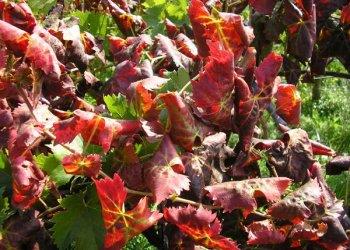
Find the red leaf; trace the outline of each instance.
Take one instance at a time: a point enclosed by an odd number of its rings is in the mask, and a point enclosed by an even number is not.
[[[331,156],[335,156],[336,152],[331,148],[327,146],[323,145],[323,144],[316,141],[310,140],[311,142],[312,149],[313,155],[320,155]]]
[[[172,39],[174,39],[180,32],[179,28],[171,21],[167,18],[166,18],[164,22],[167,33],[168,36]]]
[[[278,244],[283,243],[286,239],[287,233],[286,231],[282,229],[278,229],[268,220],[265,220],[261,221],[257,221],[252,223],[247,227],[248,235],[248,239],[247,243],[250,245],[255,245],[274,244]]]
[[[176,46],[181,53],[192,59],[196,59],[198,56],[198,50],[197,48],[190,38],[185,35],[186,34],[180,33],[175,38],[175,40]]]
[[[11,160],[12,178],[12,188],[13,192],[12,197],[12,205],[21,210],[25,210],[31,207],[40,197],[45,185],[46,179],[44,175],[40,169],[34,164],[30,153],[26,157],[22,156]]]
[[[64,169],[67,174],[82,175],[89,177],[97,177],[101,168],[101,159],[100,155],[96,154],[90,154],[85,156],[78,153],[74,154],[72,154],[64,157],[62,161],[62,166],[63,164]]]
[[[342,8],[340,22],[343,24],[350,24],[350,3],[346,5]]]
[[[57,79],[61,76],[60,64],[53,50],[50,45],[45,42],[38,34],[33,34],[30,38],[28,46],[26,52],[25,57],[29,59],[33,64],[37,68],[42,70],[46,75],[50,75]]]
[[[178,94],[171,92],[160,95],[158,96],[164,103],[168,111],[169,118],[170,122],[170,135],[173,141],[177,144],[181,146],[188,151],[192,151],[192,147],[197,143],[198,143],[198,139],[201,140],[202,134],[199,127],[197,127],[193,116],[189,109],[186,105],[183,100]]]
[[[169,198],[171,195],[175,194],[179,195],[182,190],[189,190],[189,180],[187,176],[180,174],[184,172],[185,168],[181,160],[176,151],[176,150],[169,137],[165,135],[161,144],[158,150],[154,155],[151,160],[146,163],[144,167],[146,186],[152,191],[155,203],[158,204],[165,199]]]
[[[249,0],[249,4],[257,11],[263,14],[268,15],[272,14],[272,12],[274,8],[277,1],[278,0]]]
[[[114,60],[119,63],[126,60],[129,60],[133,62],[138,63],[143,52],[145,48],[146,48],[152,44],[152,40],[150,36],[145,34],[141,34],[140,36],[134,37],[129,37],[125,40],[119,37],[111,36],[109,39],[110,50],[113,56],[114,56]]]
[[[226,130],[231,129],[232,125],[231,111],[233,107],[233,94],[235,73],[234,66],[234,59],[233,54],[225,50],[220,49],[218,43],[210,43],[210,56],[208,57],[208,61],[204,68],[204,71],[200,73],[198,80],[192,81],[193,93],[193,98],[195,102],[195,105],[201,117],[211,122],[215,125]]]
[[[326,233],[328,228],[327,224],[321,222],[317,224],[317,227],[313,227],[313,226],[306,222],[302,222],[301,224],[295,225],[289,234],[289,238],[291,238],[292,242],[291,246],[294,247],[300,247],[303,240],[304,241],[316,241]]]
[[[244,152],[248,152],[250,148],[255,126],[256,123],[259,117],[259,109],[258,102],[255,101],[247,83],[240,77],[235,78],[235,115],[234,120],[235,118],[235,124],[238,129],[240,142],[240,149]]]
[[[140,33],[146,28],[146,24],[144,20],[143,20],[141,16],[134,15],[128,12],[127,12],[121,8],[111,0],[106,0],[102,3],[108,7],[111,14],[117,24],[119,29],[123,34],[127,36]]]
[[[289,220],[296,224],[301,221],[308,218],[312,215],[312,212],[308,206],[315,204],[317,205],[321,203],[322,192],[316,179],[311,179],[311,180],[292,193],[287,196],[282,200],[272,205],[268,210],[269,214],[278,219]]]
[[[165,219],[169,222],[176,225],[182,232],[188,234],[195,242],[195,243],[211,249],[234,250],[239,249],[236,243],[230,239],[220,235],[221,229],[221,224],[217,217],[215,213],[212,212],[201,207],[196,208],[189,205],[186,207],[179,207],[165,208],[163,211]]]
[[[295,180],[296,181],[304,181],[308,176],[308,170],[312,165],[315,161],[313,157],[312,146],[307,134],[304,130],[300,129],[293,129],[284,133],[282,141],[277,140],[267,152],[268,160],[270,164],[274,166],[279,176],[284,176]]]
[[[235,61],[238,61],[243,52],[250,44],[254,37],[251,27],[244,26],[243,21],[241,16],[231,13],[224,13],[213,10],[213,14],[210,14],[201,0],[192,0],[189,9],[189,16],[193,29],[195,40],[198,46],[199,54],[203,57],[209,56],[209,48],[205,40],[219,41],[225,49],[231,51],[235,57]]]
[[[288,49],[290,53],[303,60],[309,59],[312,55],[313,48],[316,40],[316,7],[313,0],[299,0],[294,3],[290,1],[284,2],[285,6],[285,22],[288,27]]]
[[[110,177],[99,180],[94,180],[102,208],[102,214],[107,234],[106,232],[104,247],[107,249],[121,249],[127,242],[131,238],[141,233],[148,228],[154,225],[163,215],[157,211],[153,212],[149,211],[147,198],[142,198],[137,205],[132,210],[126,211],[124,204],[127,193],[123,183],[118,174],[115,174],[112,180]]]
[[[284,120],[290,124],[297,125],[298,125],[300,121],[301,105],[301,98],[298,91],[297,90],[296,86],[291,84],[279,84],[278,87],[277,91],[275,95],[276,99],[276,102],[277,114],[281,116]]]
[[[169,66],[174,64],[175,67],[182,67],[188,69],[189,69],[190,65],[193,61],[191,59],[180,52],[178,50],[175,45],[175,42],[169,38],[161,34],[158,34],[155,38],[155,45],[154,56],[156,57],[165,56],[166,60],[163,64],[166,68]]]
[[[264,58],[264,59],[256,69],[255,71],[255,75],[259,88],[259,92],[258,96],[261,97],[258,101],[259,101],[259,108],[261,109],[267,106],[271,101],[272,96],[276,93],[279,81],[276,78],[281,67],[283,61],[283,57],[278,54],[271,52],[268,56]]]
[[[30,33],[31,33],[36,25],[36,20],[30,8],[27,3],[23,2],[18,3],[8,2],[6,2],[3,11],[2,16],[3,20],[17,27]]]
[[[25,52],[27,48],[29,40],[29,34],[26,32],[8,23],[1,20],[0,21],[0,40],[4,42],[8,49],[12,50],[16,55],[23,55]]]
[[[291,181],[290,179],[282,177],[273,177],[271,178],[249,179],[249,180],[225,182],[211,186],[204,187],[209,193],[209,195],[216,205],[218,205],[224,208],[224,212],[230,212],[235,209],[243,209],[243,213],[244,217],[245,217],[255,209],[257,208],[257,204],[255,198],[261,196],[265,197],[268,202],[273,202],[278,200],[288,186],[290,185]]]
[[[55,123],[53,127],[54,127],[54,133],[56,137],[55,142],[62,144],[71,142],[80,132],[85,142],[92,143],[97,145],[101,145],[105,153],[110,149],[113,139],[121,135],[134,134],[138,132],[141,128],[141,123],[136,120],[116,120],[100,116],[93,113],[80,110],[74,110],[74,117],[61,121]]]
[[[153,76],[153,74],[152,67],[149,72],[148,69],[148,65],[147,64],[141,65],[136,65],[134,62],[127,60],[118,64],[116,67],[114,76],[108,81],[110,81],[109,86],[110,84],[108,91],[110,93],[121,93],[125,95],[127,95],[127,90],[131,84],[132,83],[138,81],[142,79],[148,78]]]
[[[132,102],[134,106],[137,111],[137,113],[145,119],[150,121],[153,120],[157,120],[160,111],[157,108],[156,97],[155,93],[151,90],[154,87],[158,88],[158,87],[163,85],[167,80],[167,79],[162,78],[154,76],[154,77],[149,78],[132,83],[128,89],[128,99]],[[146,86],[151,84],[155,86]]]

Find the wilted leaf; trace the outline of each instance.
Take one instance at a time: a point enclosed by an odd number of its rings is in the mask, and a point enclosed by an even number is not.
[[[267,220],[262,220],[264,221],[258,221],[254,222],[247,226],[248,235],[248,239],[247,243],[250,245],[278,244],[282,243],[286,240],[287,234],[286,230],[282,228],[278,229],[273,225],[271,221]]]
[[[297,181],[304,181],[307,177],[307,170],[315,161],[313,157],[312,145],[309,139],[307,134],[304,130],[300,129],[294,129],[290,130],[284,134],[282,141],[277,140],[267,152],[268,156],[268,162],[274,166],[279,176],[283,176],[291,178]]]
[[[237,181],[225,182],[211,186],[205,187],[214,203],[224,208],[224,212],[230,212],[235,209],[242,209],[244,217],[245,217],[255,209],[257,208],[257,203],[255,198],[260,197],[265,197],[268,202],[273,202],[278,200],[281,196],[287,187],[290,185],[291,181],[290,179],[282,177],[271,177],[273,178],[250,179],[249,180]]]
[[[321,202],[322,192],[316,179],[312,179],[295,191],[285,197],[285,198],[271,206],[268,211],[270,215],[277,219],[288,220],[296,224],[305,219],[309,218],[312,214],[312,210],[310,210],[312,205],[319,205]]]

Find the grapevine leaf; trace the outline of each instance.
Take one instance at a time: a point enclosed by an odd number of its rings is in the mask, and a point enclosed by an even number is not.
[[[67,174],[79,175],[83,175],[89,177],[97,177],[101,168],[101,159],[100,155],[96,154],[90,154],[85,156],[81,154],[77,153],[66,156],[66,157],[63,158],[62,163],[64,169]]]
[[[204,68],[204,71],[200,73],[198,80],[192,81],[193,97],[196,106],[201,117],[211,122],[215,125],[225,130],[229,130],[232,127],[231,122],[231,110],[233,107],[233,102],[232,93],[233,95],[235,73],[234,68],[234,59],[233,54],[226,50],[219,49],[219,43],[210,43],[210,56],[208,57],[208,61]]]
[[[123,62],[121,61],[129,60],[133,62],[138,63],[143,52],[147,47],[151,45],[153,41],[152,40],[150,36],[145,34],[141,34],[140,36],[136,37],[129,37],[125,40],[119,37],[113,36],[109,37],[109,42],[110,50],[114,58],[114,61],[118,63]]]
[[[54,123],[54,133],[56,136],[55,143],[64,143],[71,142],[80,132],[85,142],[90,142],[94,144],[102,146],[104,153],[108,151],[114,138],[120,135],[127,134],[132,134],[136,133],[140,130],[141,126],[139,121],[120,120],[116,120],[102,117],[93,113],[80,110],[76,110],[74,113],[74,117],[61,121]]]
[[[8,23],[1,20],[0,21],[0,40],[4,42],[8,49],[12,50],[16,55],[23,55],[25,52],[27,48],[29,40],[29,34],[26,32]]]
[[[322,200],[322,191],[319,186],[317,180],[312,179],[295,191],[288,195],[280,201],[272,205],[268,210],[269,214],[278,219],[290,220],[292,222],[297,223],[301,221],[310,217],[312,213],[309,206],[313,204],[321,204]]]
[[[134,119],[137,117],[136,112],[134,106],[127,101],[126,97],[120,94],[116,95],[112,94],[114,95],[108,95],[103,97],[103,99],[108,109],[112,115],[113,118],[118,119]]]
[[[212,14],[209,13],[202,1],[198,0],[191,0],[189,11],[189,17],[192,24],[195,40],[198,46],[199,54],[203,57],[209,56],[209,48],[205,40],[219,41],[224,48],[234,54],[235,61],[238,61],[243,52],[250,44],[254,37],[251,27],[244,26],[243,21],[241,16],[231,13],[223,13],[213,10]]]
[[[283,61],[283,57],[276,53],[272,52],[267,56],[266,56],[256,69],[255,74],[256,79],[259,89],[258,99],[259,103],[259,108],[262,109],[266,107],[271,101],[273,95],[276,93],[279,81],[280,81],[277,77]]]
[[[290,1],[285,1],[285,22],[288,27],[288,48],[290,53],[303,60],[309,59],[312,55],[313,49],[316,39],[316,7],[313,0],[312,1],[306,0],[299,0],[295,4]]]
[[[59,80],[61,73],[59,62],[53,50],[50,45],[45,42],[39,35],[33,34],[30,38],[26,52],[25,56],[31,61],[36,68],[40,69],[47,75],[49,75]]]
[[[250,245],[255,245],[274,244],[278,244],[283,243],[286,239],[287,233],[283,228],[279,229],[275,228],[271,221],[267,220],[262,220],[264,221],[257,221],[252,223],[247,227],[248,235],[248,239],[247,243]]]
[[[172,142],[168,136],[164,136],[163,140],[158,150],[150,160],[145,164],[144,168],[146,185],[152,191],[155,203],[159,204],[163,200],[168,198],[172,195],[175,194],[179,195],[182,190],[189,190],[189,181],[188,177],[182,174],[186,170],[182,162],[176,151],[175,147]]]
[[[224,212],[230,212],[235,209],[242,209],[245,217],[255,209],[257,208],[257,204],[255,198],[260,197],[265,197],[268,202],[274,202],[278,200],[289,185],[290,185],[291,181],[290,179],[282,177],[274,177],[270,178],[250,179],[249,180],[237,181],[225,182],[211,186],[204,187],[209,193],[209,195],[214,202],[214,204],[219,205],[224,208]]]
[[[30,33],[32,32],[37,23],[35,18],[30,8],[26,2],[15,3],[11,2],[6,2],[4,7],[2,11],[2,16],[3,20],[17,27]]]
[[[304,130],[300,129],[294,129],[286,132],[283,137],[281,142],[280,140],[276,141],[268,151],[268,159],[269,163],[275,167],[277,172],[279,176],[283,176],[291,178],[297,181],[303,181],[307,176],[307,170],[315,161],[313,157],[312,145],[308,137],[308,135]]]
[[[221,224],[215,213],[212,212],[201,207],[195,208],[189,205],[186,207],[177,207],[165,208],[163,211],[165,219],[169,222],[176,225],[183,233],[187,234],[198,244],[208,248],[218,249],[229,250],[239,249],[235,241],[220,235],[221,229]]]
[[[190,81],[190,77],[188,71],[182,67],[180,67],[177,71],[173,71],[166,74],[165,76],[170,79],[159,89],[160,94],[161,93],[163,93],[176,91],[182,89],[186,83],[187,83]]]
[[[189,107],[185,103],[179,94],[173,92],[169,92],[164,94],[159,95],[160,98],[164,103],[168,111],[170,124],[170,135],[173,141],[184,148],[188,151],[191,151],[193,146],[202,138],[200,128],[196,126],[194,118],[190,111]]]
[[[74,248],[82,250],[85,249],[101,249],[103,242],[103,237],[105,232],[101,215],[101,212],[96,195],[87,200],[84,199],[84,194],[82,193],[72,195],[68,196],[61,201],[61,205],[65,210],[54,215],[52,221],[54,224],[52,229],[54,241],[59,249],[67,249],[71,247],[70,243],[74,242]]]
[[[50,180],[54,181],[58,186],[64,185],[64,184],[68,183],[72,176],[72,175],[65,173],[65,172],[61,163],[59,159],[53,154],[43,155],[45,154],[40,154],[35,156],[35,161],[42,170],[49,176]]]
[[[95,180],[95,184],[102,208],[102,213],[105,227],[107,232],[105,236],[104,247],[107,249],[119,249],[125,245],[129,239],[139,234],[156,223],[163,215],[157,211],[155,212],[151,212],[148,207],[148,202],[146,197],[141,199],[137,205],[132,210],[126,211],[124,205],[127,193],[123,182],[117,173],[115,174],[112,180],[110,177],[100,180]]]
[[[274,8],[277,1],[278,0],[249,0],[249,4],[257,11],[261,13],[266,15],[270,15],[272,12]]]
[[[350,24],[350,3],[346,5],[342,8],[341,14],[341,18],[340,20],[342,24]]]
[[[12,178],[12,188],[13,192],[11,201],[12,205],[19,209],[24,210],[29,208],[39,199],[41,195],[45,185],[46,179],[43,173],[34,162],[31,155],[27,154],[26,156],[22,156],[12,159],[11,158]]]
[[[275,95],[276,101],[277,114],[281,116],[284,120],[290,124],[297,125],[298,125],[300,121],[301,105],[301,98],[298,91],[297,90],[296,86],[291,84],[279,84]]]

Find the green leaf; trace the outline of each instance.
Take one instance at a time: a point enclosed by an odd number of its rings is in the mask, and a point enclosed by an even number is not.
[[[36,162],[43,171],[45,171],[52,181],[53,181],[59,186],[63,185],[67,183],[68,183],[72,176],[73,175],[67,174],[66,174],[60,160],[53,154],[43,155],[45,154],[40,154],[34,157]]]
[[[112,94],[114,95],[108,95],[103,97],[105,103],[113,118],[118,119],[136,119],[137,117],[137,113],[133,105],[129,104],[127,100],[126,101],[126,97],[120,94],[116,95]]]
[[[187,13],[188,0],[147,0],[143,3],[145,14],[141,17],[143,17],[151,28],[149,32],[153,35],[160,33],[164,33],[164,27],[163,22],[166,17],[178,25],[187,24],[189,23]]]
[[[54,241],[59,249],[91,250],[102,249],[104,239],[105,231],[102,218],[100,205],[95,191],[94,190],[92,197],[86,200],[84,198],[84,194],[80,193],[68,196],[62,200],[61,205],[65,210],[55,215],[52,220],[54,224],[53,229],[52,227]]]
[[[27,0],[27,2],[34,14],[40,15],[44,16],[48,14],[48,13],[51,9],[56,3],[56,0],[48,0],[44,1],[40,0]]]
[[[174,71],[167,73],[166,77],[170,78],[170,80],[165,83],[159,91],[161,93],[165,93],[169,91],[171,92],[173,91],[177,91],[181,90],[184,86],[184,85],[190,81],[190,77],[188,72],[183,68],[182,67],[177,70],[179,71]]]
[[[60,161],[67,155],[71,154],[72,153],[61,145],[57,144],[59,145],[48,144],[50,145],[47,145],[51,150],[56,158]],[[80,135],[76,137],[75,138],[71,143],[67,144],[70,148],[74,149],[77,153],[82,153],[84,144],[82,137]]]
[[[151,245],[147,239],[143,234],[139,234],[141,235],[136,236],[129,241],[123,249],[124,250],[140,250],[138,249],[147,250],[156,250],[157,248]]]
[[[114,22],[111,16],[106,14],[94,12],[87,11],[81,12],[83,11],[74,11],[70,13],[70,16],[73,16],[79,18],[79,25],[81,29],[81,31],[86,31],[94,35],[94,36],[105,37],[107,34],[112,35],[116,35],[120,34],[114,23]]]
[[[7,189],[7,190],[11,190],[11,187],[12,181],[10,164],[5,153],[2,151],[0,151],[0,187],[3,187]]]
[[[14,213],[10,208],[9,201],[7,197],[3,197],[3,192],[4,194],[5,189],[6,188],[2,187],[0,189],[0,238],[1,236],[1,232],[3,228],[2,227],[5,220]]]

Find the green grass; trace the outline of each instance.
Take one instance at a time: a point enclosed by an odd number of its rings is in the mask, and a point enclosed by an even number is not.
[[[301,93],[303,103],[302,106],[302,110],[301,127],[307,131],[310,138],[321,142],[333,148],[338,153],[344,155],[348,155],[350,151],[350,80],[341,79],[332,77],[330,78],[323,78],[318,80],[320,87],[320,98],[317,100],[313,100],[312,94],[313,84],[303,83],[298,86]],[[338,198],[347,200],[349,205],[349,194],[346,193],[347,178],[350,178],[348,172],[343,173],[343,174],[335,176],[326,176],[326,180],[332,189],[336,194]],[[344,71],[339,62],[335,61],[328,66],[328,70],[340,72]],[[322,164],[326,163],[329,159],[326,157],[320,157],[319,159]]]

